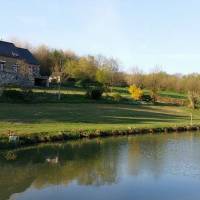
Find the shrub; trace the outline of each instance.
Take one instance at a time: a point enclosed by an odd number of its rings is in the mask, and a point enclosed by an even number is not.
[[[0,87],[0,97],[3,95],[4,89],[3,87]]]
[[[13,90],[4,90],[2,96],[4,98],[10,100],[22,100],[23,98],[22,92],[21,91]]]
[[[97,88],[102,87],[102,84],[96,81],[93,81],[89,79],[82,79],[84,80],[80,80],[75,83],[75,86],[78,87],[88,88],[91,87],[99,87]]]
[[[135,100],[140,100],[143,94],[143,91],[139,88],[134,85],[133,85],[129,87],[129,93],[130,93],[132,98]]]
[[[67,87],[74,87],[76,83],[73,79],[69,79],[65,81],[62,83],[62,86]]]
[[[152,95],[144,95],[144,93],[141,97],[141,100],[147,102],[152,102],[153,100],[151,96]]]
[[[34,95],[32,91],[33,90],[27,89],[22,91],[16,90],[4,90],[2,96],[3,99],[8,101],[15,102],[29,102],[33,101]]]
[[[104,91],[103,92],[103,88],[96,88],[98,87],[89,89],[88,90],[86,94],[87,97],[93,99],[97,100],[101,98]]]
[[[85,80],[80,80],[76,82],[75,85],[77,87],[86,87],[87,83]]]
[[[118,93],[113,93],[112,96],[115,101],[118,101],[122,100],[122,96]]]

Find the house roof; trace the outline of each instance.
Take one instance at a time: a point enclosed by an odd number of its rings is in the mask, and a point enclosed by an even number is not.
[[[0,41],[0,56],[3,56],[10,57],[18,59],[23,60],[29,64],[38,65],[39,65],[38,61],[36,59],[31,53],[28,49],[20,48],[16,47],[13,43],[6,42],[4,41]]]
[[[36,59],[29,50],[22,48],[17,48],[18,54],[19,52],[19,57],[27,62],[27,63],[35,65],[39,65],[38,61]]]

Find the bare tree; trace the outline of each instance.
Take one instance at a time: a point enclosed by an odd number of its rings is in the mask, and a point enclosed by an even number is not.
[[[96,75],[96,80],[103,84],[107,87],[111,86],[110,87],[111,91],[112,92],[114,84],[118,81],[117,78],[119,70],[119,61],[117,59],[104,57],[105,56],[99,55],[101,56],[96,57],[96,64],[98,68]]]
[[[142,70],[136,66],[137,67],[133,67],[132,70],[131,74],[129,76],[129,85],[136,85],[136,87],[143,88],[144,84],[144,75]]]
[[[147,80],[147,87],[149,88],[151,92],[151,96],[152,98],[154,103],[156,102],[159,90],[160,90],[161,82],[161,75],[160,77],[161,72],[160,68],[156,66],[152,71],[147,77],[146,82]]]
[[[21,77],[21,78],[25,80],[29,80],[31,75],[31,72],[28,64],[22,60],[17,60],[16,66],[17,68],[18,73]]]
[[[190,106],[192,109],[196,109],[198,106],[199,101],[200,103],[200,75],[196,74],[192,74],[192,75],[186,77],[185,80],[185,86],[188,93],[188,99],[190,103]]]

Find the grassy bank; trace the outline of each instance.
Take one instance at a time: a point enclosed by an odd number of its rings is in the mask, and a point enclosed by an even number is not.
[[[2,103],[0,106],[0,134],[7,134],[10,130],[18,134],[28,134],[45,132],[50,134],[64,131],[75,133],[81,130],[87,131],[100,130],[121,130],[131,128],[141,128],[162,127],[180,125],[186,125],[190,124],[190,110],[183,107],[169,106],[138,105],[108,104],[83,104],[48,104],[10,104]],[[199,118],[200,111],[193,111],[193,123],[199,123],[200,119]]]
[[[127,88],[119,88],[115,87],[112,92],[120,94],[123,98],[118,102],[111,98],[111,93],[105,95],[102,99],[97,101],[85,98],[85,90],[81,88],[62,88],[61,93],[61,100],[58,104],[56,89],[33,89],[33,94],[37,101],[32,103],[24,103],[19,101],[18,103],[0,103],[0,138],[8,137],[9,133],[23,137],[37,137],[44,138],[61,135],[64,133],[66,138],[73,138],[92,135],[100,132],[109,133],[120,131],[125,132],[128,130],[139,129],[145,129],[169,127],[186,126],[190,124],[190,119],[191,111],[185,107],[164,104],[156,105],[147,104],[143,105],[133,101],[127,91]],[[199,124],[200,120],[199,118],[200,112],[199,110],[193,111],[193,124]],[[160,95],[176,98],[184,97],[180,94],[165,92]],[[17,88],[14,90],[21,90]]]

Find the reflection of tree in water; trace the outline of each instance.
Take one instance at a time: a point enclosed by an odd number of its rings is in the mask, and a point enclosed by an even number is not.
[[[148,135],[131,137],[128,142],[128,170],[129,174],[136,176],[144,173],[156,178],[166,173],[184,175],[189,175],[194,174],[196,178],[200,178],[199,173],[200,175],[200,157],[199,153],[200,149],[200,140],[199,133],[195,134],[182,133],[180,134],[174,134]]]
[[[151,135],[147,135],[138,137],[131,138],[129,139],[128,158],[128,169],[130,174],[135,175],[141,174],[143,171],[147,171],[154,176],[157,177],[162,173],[164,162],[164,154],[165,148],[167,144],[167,135],[160,135],[154,136],[156,135],[149,136]]]
[[[29,148],[11,153],[4,152],[2,157],[0,155],[0,199],[6,199],[14,193],[22,192],[32,185],[37,188],[39,188],[51,185],[69,184],[70,182],[75,181],[81,185],[97,185],[111,184],[117,181],[118,152],[120,143],[116,142],[118,140],[110,138],[111,139],[102,140],[99,143],[98,140],[94,140],[87,142],[83,142],[79,141],[70,143],[63,145],[45,145],[41,147]],[[54,158],[58,157],[58,163],[54,163],[46,162],[54,159]],[[7,155],[11,155],[12,158],[16,155],[16,159],[9,159],[8,159]]]

